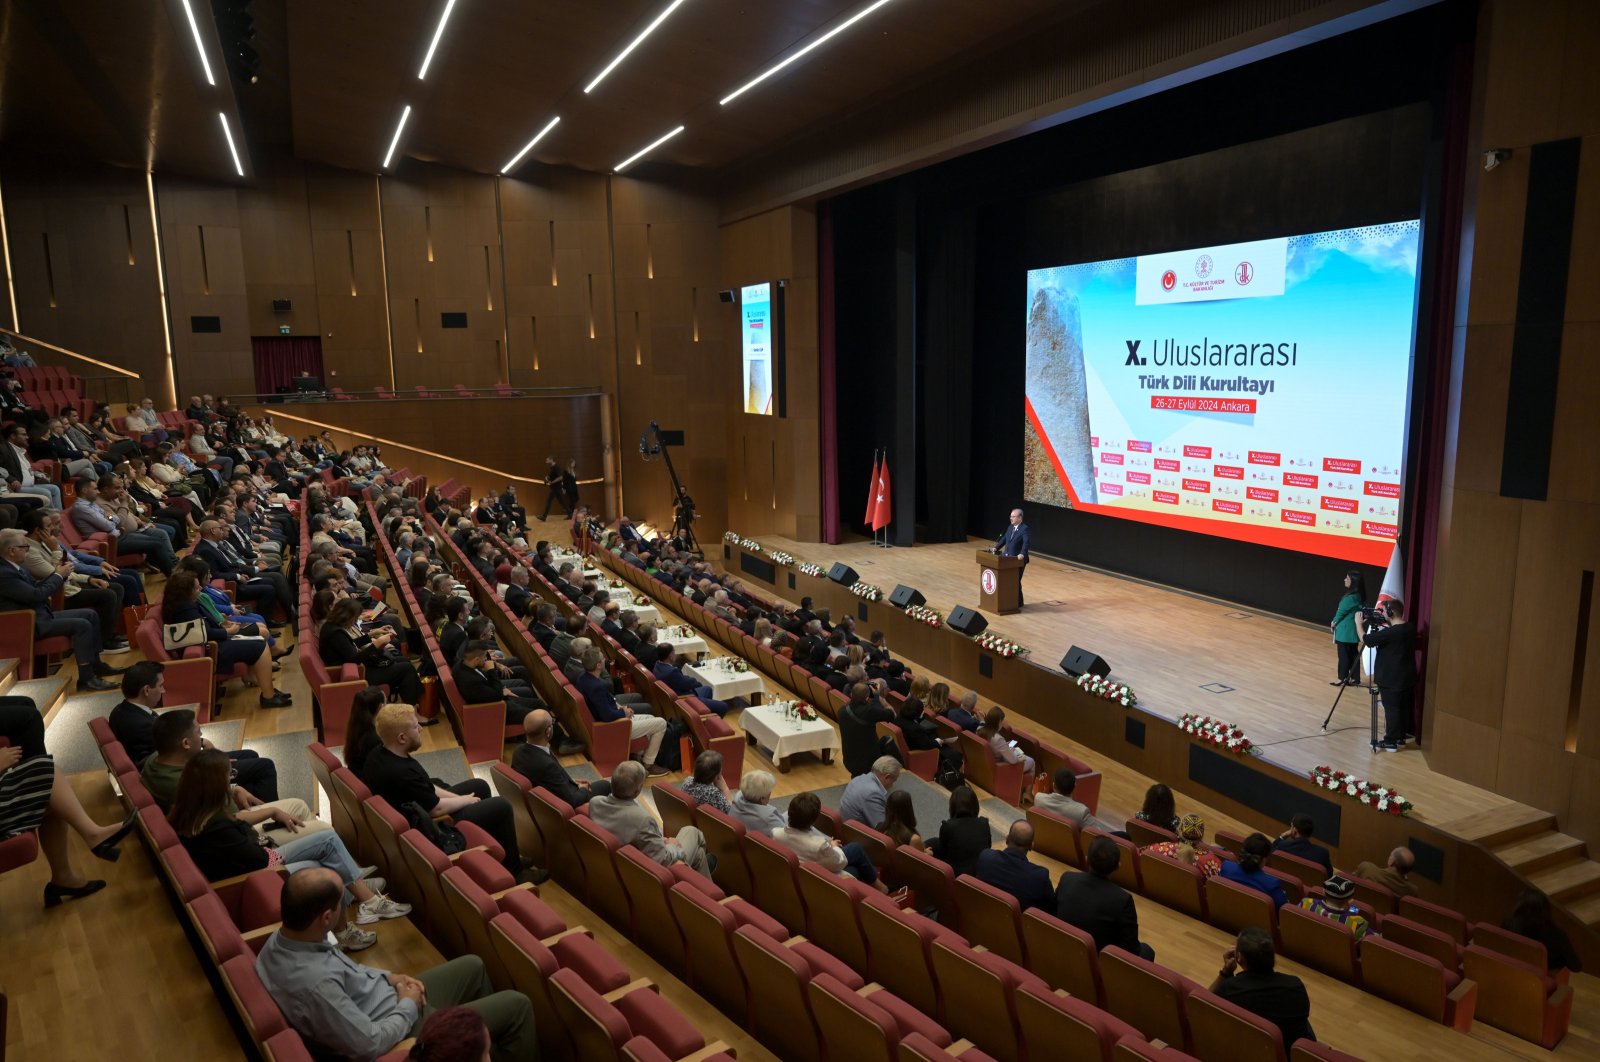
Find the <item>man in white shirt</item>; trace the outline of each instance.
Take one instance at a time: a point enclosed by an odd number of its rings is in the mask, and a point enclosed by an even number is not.
[[[7,459],[4,463],[8,477],[9,492],[35,495],[47,499],[52,508],[59,510],[64,506],[59,485],[42,481],[33,471],[27,450],[29,435],[26,425],[15,423],[6,432]]]

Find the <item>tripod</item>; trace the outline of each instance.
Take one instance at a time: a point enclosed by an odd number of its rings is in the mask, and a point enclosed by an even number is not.
[[[1366,686],[1370,699],[1370,726],[1369,743],[1373,751],[1377,751],[1379,743],[1379,692],[1375,683],[1370,683]],[[1322,732],[1326,735],[1330,723],[1346,686],[1342,684],[1321,727]]]

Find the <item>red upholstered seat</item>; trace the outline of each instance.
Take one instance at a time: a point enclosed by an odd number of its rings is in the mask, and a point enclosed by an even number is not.
[[[221,971],[223,980],[253,1040],[259,1045],[286,1029],[287,1025],[281,1011],[261,982],[254,969],[254,955],[238,955],[223,963]]]
[[[1105,996],[1099,961],[1099,951],[1091,934],[1040,910],[1031,909],[1022,915],[1022,929],[1028,948],[1029,968],[1053,988],[1063,990],[1078,998],[1097,1004],[1104,1002]]]
[[[638,1036],[623,1045],[622,1056],[629,1062],[672,1062],[671,1058],[646,1037]],[[720,1051],[698,1057],[698,1062],[734,1062],[734,1056],[727,1052]]]
[[[193,922],[205,947],[213,962],[219,966],[235,956],[252,954],[237,926],[229,916],[220,898],[214,893],[206,893],[196,898],[189,906]]]
[[[1125,1038],[1142,1041],[1144,1037],[1132,1026],[1082,999],[1036,987],[1024,987],[1016,995],[1015,1003],[1022,1044],[1030,1058],[1066,1058],[1112,1062],[1117,1042]]]
[[[579,1057],[585,1059],[620,1059],[621,1047],[636,1035],[646,1037],[671,1058],[679,1058],[705,1047],[704,1039],[680,1013],[649,987],[640,987],[609,1003],[574,971],[560,968],[549,979],[557,1011],[564,1016],[576,1044]]]
[[[1188,997],[1186,1007],[1192,1038],[1192,1054],[1201,1059],[1225,1058],[1248,1062],[1274,1062],[1285,1058],[1285,1050],[1278,1026],[1202,988],[1195,988]]]
[[[1360,956],[1363,984],[1368,992],[1403,1006],[1436,1021],[1466,1032],[1470,1027],[1476,1006],[1477,987],[1474,982],[1464,981],[1454,969],[1447,969],[1434,957],[1404,946],[1394,941],[1369,935],[1360,944]]]
[[[565,932],[568,926],[560,916],[532,890],[518,890],[507,894],[501,898],[499,905],[502,911],[511,915],[534,935],[540,938],[552,937]]]

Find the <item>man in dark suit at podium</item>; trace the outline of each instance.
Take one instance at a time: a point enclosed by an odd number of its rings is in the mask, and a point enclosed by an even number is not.
[[[1015,509],[1011,511],[1009,524],[990,551],[1001,556],[1022,558],[1023,566],[1018,573],[1018,609],[1024,605],[1021,583],[1030,556],[1029,549],[1029,528],[1023,521],[1023,513],[1021,509]]]

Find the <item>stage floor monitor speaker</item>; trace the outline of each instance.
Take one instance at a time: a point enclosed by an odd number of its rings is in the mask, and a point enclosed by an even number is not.
[[[853,585],[860,580],[855,570],[843,562],[836,562],[829,571],[828,578],[833,581],[847,587]]]
[[[965,606],[958,605],[952,611],[947,622],[951,628],[969,637],[974,637],[984,631],[988,624],[987,619],[981,614]]]
[[[896,607],[903,609],[915,606],[924,606],[926,600],[923,594],[917,590],[903,584],[898,584],[891,595],[890,603]]]
[[[1103,678],[1108,677],[1110,670],[1109,664],[1100,656],[1090,651],[1074,645],[1062,660],[1060,666],[1066,674],[1075,678],[1087,673]]]

